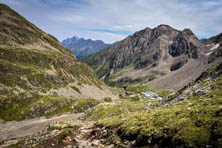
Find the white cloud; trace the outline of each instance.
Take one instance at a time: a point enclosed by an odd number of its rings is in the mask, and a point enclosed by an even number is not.
[[[168,1],[164,0],[90,0],[77,0],[73,1],[69,0],[47,0],[40,4],[40,0],[18,0],[10,1],[0,0],[0,1],[9,5],[14,9],[19,12],[39,27],[45,31],[56,36],[60,40],[64,39],[71,36],[76,35],[87,38],[101,39],[107,42],[111,42],[116,41],[128,36],[129,32],[134,32],[149,27],[153,28],[161,24],[167,24],[177,29],[191,28],[198,37],[207,37],[221,33],[222,15],[222,0],[206,0],[202,1],[200,0],[196,1],[190,0],[183,1],[177,0],[172,0]],[[104,30],[96,32],[96,29]],[[105,30],[110,30],[113,32],[106,32]],[[125,35],[122,33],[125,32]],[[88,31],[93,30],[95,31]]]
[[[127,38],[127,35],[123,35],[117,34],[106,32],[94,32],[88,31],[90,32],[84,32],[79,34],[79,36],[81,36],[85,38],[90,38],[94,40],[101,39],[105,41],[107,43],[113,43],[113,42],[121,40],[125,38],[126,36]]]

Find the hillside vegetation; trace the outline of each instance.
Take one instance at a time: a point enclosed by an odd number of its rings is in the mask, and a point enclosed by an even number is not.
[[[203,73],[197,80],[185,88],[181,90],[176,94],[170,96],[163,100],[158,102],[155,106],[148,107],[148,109],[144,111],[144,106],[149,106],[144,103],[127,102],[127,103],[103,106],[97,106],[88,113],[90,119],[97,121],[97,127],[101,128],[105,127],[109,130],[115,131],[112,136],[118,136],[115,138],[111,138],[111,141],[117,144],[124,143],[131,147],[136,146],[141,146],[174,147],[178,146],[193,147],[204,147],[208,145],[214,147],[221,147],[222,145],[221,141],[222,135],[222,115],[221,117],[222,110],[221,106],[222,102],[222,63],[215,68]],[[116,141],[115,142],[116,138],[120,140]]]
[[[97,102],[95,99],[102,100],[107,97],[114,99],[117,99],[110,89],[104,85],[101,81],[97,79],[96,75],[90,67],[76,59],[75,55],[70,51],[61,45],[57,39],[39,29],[6,5],[0,4],[0,83],[0,119],[7,121],[12,120],[19,120],[36,117],[54,115],[58,112],[61,114],[65,112],[80,112],[90,107]],[[80,99],[86,99],[82,109],[78,109],[82,106],[76,107],[75,102],[84,102]]]

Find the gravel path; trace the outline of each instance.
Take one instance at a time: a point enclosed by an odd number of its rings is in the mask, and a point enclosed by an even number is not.
[[[44,117],[31,119],[27,120],[19,121],[12,121],[4,123],[0,123],[0,142],[7,140],[9,140],[15,138],[19,138],[35,134],[43,130],[51,123],[58,121],[63,121],[77,119],[81,116],[82,116],[82,113],[78,113],[80,114],[67,114],[59,116],[54,117],[49,119],[45,119]]]

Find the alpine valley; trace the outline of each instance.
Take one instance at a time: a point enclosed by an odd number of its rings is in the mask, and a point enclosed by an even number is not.
[[[0,148],[123,148],[139,147],[148,148],[222,148],[222,33],[207,39],[200,40],[190,29],[178,30],[166,25],[160,25],[153,29],[149,28],[139,31],[112,45],[108,45],[100,41],[87,40],[75,37],[65,40],[61,43],[53,36],[44,32],[19,14],[4,4],[0,4]],[[78,60],[72,51],[82,60]]]

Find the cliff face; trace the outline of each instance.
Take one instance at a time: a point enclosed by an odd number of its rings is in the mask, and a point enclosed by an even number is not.
[[[201,40],[201,41],[205,46],[206,44],[207,49],[207,53],[206,53],[209,57],[209,58],[208,62],[211,63],[215,61],[216,61],[222,57],[222,32],[221,34],[214,36],[208,39]]]
[[[139,31],[114,45],[85,58],[84,61],[96,71],[97,75],[107,83],[111,85],[127,84],[148,83],[155,87],[162,88],[177,89],[181,88],[199,76],[202,71],[208,67],[207,61],[210,59],[209,52],[210,49],[201,41],[200,41],[190,29],[185,29],[181,31],[175,29],[167,25],[161,25],[153,29],[147,28],[143,30]]]

